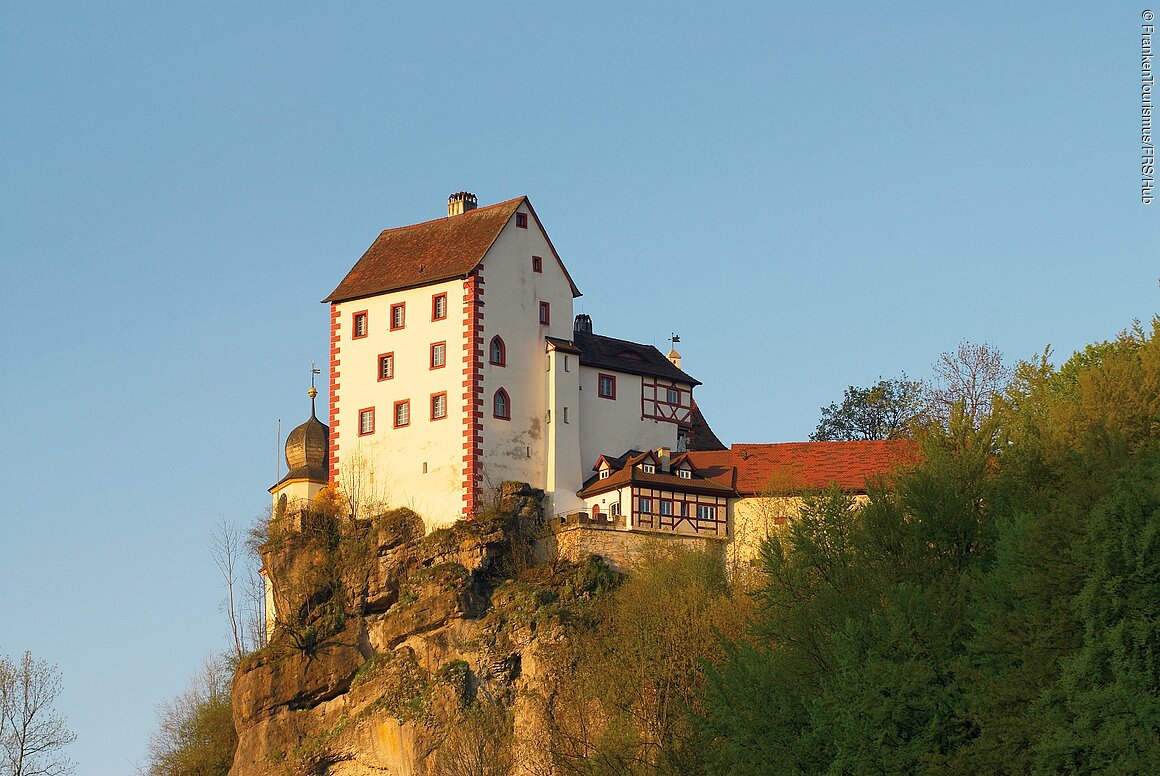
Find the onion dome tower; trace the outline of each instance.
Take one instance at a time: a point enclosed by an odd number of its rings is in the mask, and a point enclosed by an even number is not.
[[[279,482],[269,489],[273,497],[275,518],[283,514],[297,503],[308,502],[328,484],[329,428],[317,419],[315,401],[318,393],[313,384],[313,377],[308,394],[311,400],[311,415],[308,420],[292,430],[287,437],[284,449],[288,472]]]

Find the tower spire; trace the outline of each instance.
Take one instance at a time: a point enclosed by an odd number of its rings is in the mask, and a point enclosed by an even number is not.
[[[320,370],[317,366],[316,361],[311,361],[311,368],[310,387],[308,391],[308,395],[311,400],[312,418],[316,418],[315,400],[318,392],[315,386],[315,375],[320,374]]]

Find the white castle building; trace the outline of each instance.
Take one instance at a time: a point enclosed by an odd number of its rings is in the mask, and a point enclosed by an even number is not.
[[[887,470],[898,460],[898,448],[888,443],[807,443],[724,447],[708,427],[692,397],[698,381],[682,370],[680,354],[596,333],[589,315],[574,315],[573,300],[581,294],[526,196],[478,209],[474,195],[462,191],[449,197],[446,217],[383,231],[324,302],[330,305],[329,428],[313,416],[289,435],[285,448],[290,472],[271,489],[276,504],[311,498],[329,482],[383,506],[407,506],[422,515],[430,529],[476,514],[487,503],[489,491],[506,480],[525,482],[545,491],[547,515],[590,514],[592,523],[611,528],[727,540],[733,536],[732,516],[766,510],[760,499],[776,468],[779,481],[818,486],[835,481],[852,490],[863,488],[866,477]]]

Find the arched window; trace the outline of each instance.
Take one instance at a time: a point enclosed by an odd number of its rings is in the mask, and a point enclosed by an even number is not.
[[[489,353],[489,361],[491,365],[506,366],[506,347],[504,342],[500,336],[495,335],[490,342]]]
[[[493,411],[494,417],[501,419],[510,420],[511,414],[511,407],[509,395],[502,387],[495,392],[493,400]]]

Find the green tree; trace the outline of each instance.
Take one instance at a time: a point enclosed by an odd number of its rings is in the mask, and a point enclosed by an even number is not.
[[[172,699],[161,703],[157,709],[157,727],[151,736],[148,748],[148,764],[144,772],[148,776],[226,776],[230,770],[238,738],[233,722],[230,691],[234,663],[223,655],[204,660],[200,671],[192,678],[186,690]]]
[[[911,436],[911,424],[919,417],[923,408],[923,386],[921,382],[908,380],[904,374],[900,379],[880,380],[869,388],[847,387],[841,404],[833,403],[821,409],[821,417],[815,431],[810,437],[811,441],[877,440]]]
[[[718,633],[738,637],[749,600],[731,594],[725,578],[722,554],[657,544],[637,561],[624,583],[596,613],[595,628],[585,633],[573,633],[572,648],[577,657],[574,677],[563,679],[568,701],[560,704],[557,733],[565,738],[557,753],[557,765],[565,772],[589,774],[693,774],[701,772],[701,755],[688,713],[699,706],[706,662],[724,655]]]
[[[1058,772],[1160,773],[1160,545],[1160,453],[1149,451],[1120,471],[1106,497],[1092,510],[1087,525],[1088,571],[1082,590],[1074,602],[1083,626],[1083,644],[1075,654],[1065,659],[1056,692],[1066,723],[1049,731],[1039,747],[1046,766]]]

